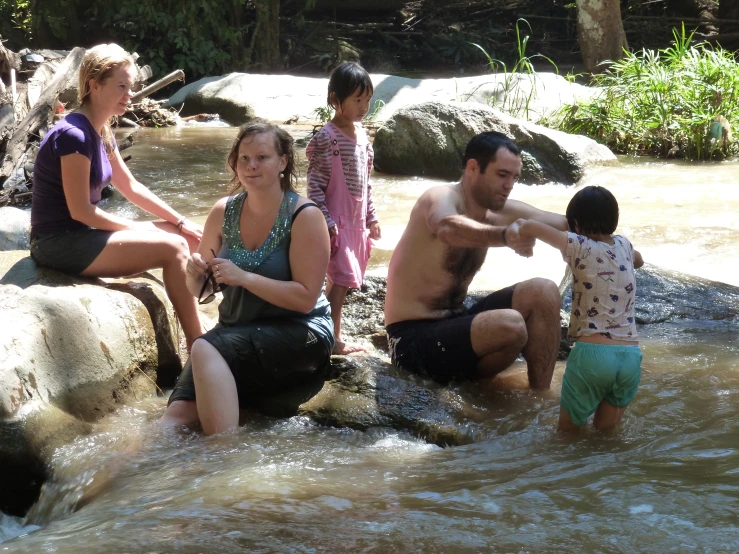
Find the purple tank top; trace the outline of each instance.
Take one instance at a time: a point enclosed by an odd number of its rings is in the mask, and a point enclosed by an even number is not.
[[[102,189],[110,182],[112,171],[110,163],[101,138],[84,115],[77,113],[71,113],[53,127],[42,140],[34,165],[32,195],[31,226],[31,235],[36,236],[86,228],[86,225],[72,218],[68,209],[62,183],[61,156],[77,153],[82,154],[90,160],[90,202],[95,205],[100,201]]]

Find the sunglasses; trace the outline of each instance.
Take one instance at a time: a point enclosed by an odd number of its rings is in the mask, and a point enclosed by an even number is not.
[[[205,279],[198,298],[198,303],[202,305],[203,304],[207,304],[213,301],[216,297],[216,293],[222,291],[221,286],[217,282],[213,274],[212,270],[209,270],[206,275],[206,279]],[[204,298],[203,297],[207,288],[210,283],[212,291],[209,295]],[[211,251],[213,254],[214,258],[217,257],[215,252],[211,249]]]

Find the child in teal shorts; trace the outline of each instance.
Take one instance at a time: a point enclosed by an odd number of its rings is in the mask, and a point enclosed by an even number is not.
[[[634,270],[644,263],[641,255],[624,236],[613,234],[618,224],[619,210],[617,200],[607,189],[597,186],[588,186],[577,192],[565,210],[570,232],[561,231],[538,221],[518,220],[519,233],[525,237],[539,239],[560,250],[573,273],[572,302],[569,335],[577,341],[568,359],[562,385],[559,425],[560,430],[570,431],[585,425],[590,415],[595,413],[594,426],[601,430],[610,429],[620,421],[627,406],[635,396],[640,381],[642,353],[639,347],[634,312],[636,289]]]

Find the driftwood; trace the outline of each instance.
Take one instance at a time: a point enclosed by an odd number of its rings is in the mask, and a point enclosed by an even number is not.
[[[85,52],[84,48],[75,48],[58,68],[53,80],[42,94],[34,106],[20,123],[8,142],[3,162],[0,166],[0,184],[16,172],[18,167],[22,167],[28,157],[27,147],[29,138],[44,134],[54,114],[57,100],[59,93],[67,88],[76,81],[79,66]]]
[[[119,126],[127,126],[122,124],[124,119],[138,126],[145,127],[155,127],[172,126],[177,124],[179,119],[177,111],[173,109],[164,109],[160,107],[163,101],[156,101],[149,98],[144,98],[143,100],[132,104],[128,109],[124,118],[119,118]]]
[[[131,99],[131,103],[134,104],[141,101],[146,97],[175,81],[180,80],[184,81],[185,77],[184,71],[180,70],[176,70],[135,94]]]
[[[39,66],[27,83],[27,99],[29,108],[33,108],[40,98],[42,93],[53,79],[60,65],[59,61],[54,60],[52,61],[47,61]]]
[[[0,76],[5,75],[9,75],[11,68],[17,72],[20,71],[21,63],[20,55],[11,51],[3,46],[1,39],[0,42]]]

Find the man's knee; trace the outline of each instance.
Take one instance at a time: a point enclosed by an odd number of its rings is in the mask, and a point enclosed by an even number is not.
[[[520,350],[525,346],[528,341],[528,332],[524,318],[520,313],[514,310],[511,310],[512,313],[511,317],[505,319],[505,331],[509,338],[508,342],[513,349]]]
[[[518,285],[514,294],[514,303],[520,303],[534,310],[553,309],[558,311],[561,304],[561,300],[558,286],[553,281],[543,278],[533,278]]]
[[[495,336],[498,342],[503,344],[507,347],[521,350],[528,340],[528,333],[525,320],[521,313],[511,309],[482,312],[478,317],[484,327],[480,330],[487,336]]]

